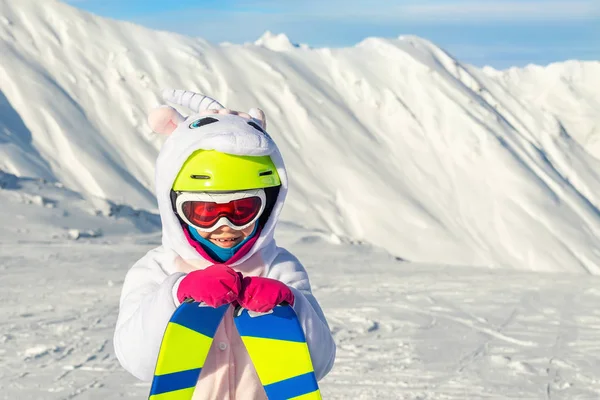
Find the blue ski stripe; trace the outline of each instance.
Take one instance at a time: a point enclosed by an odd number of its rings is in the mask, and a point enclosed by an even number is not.
[[[281,400],[288,399],[313,392],[319,389],[315,378],[314,371],[306,374],[301,375],[278,382],[264,386],[267,396],[269,400]]]
[[[195,302],[191,303],[184,303],[175,311],[175,316],[170,320],[177,323],[202,334],[208,337],[213,338],[216,330],[223,316],[229,305],[224,305],[218,308],[199,306],[199,303]]]
[[[238,330],[241,336],[246,336],[297,342],[305,342],[304,332],[298,324],[296,315],[293,309],[289,306],[278,306],[273,309],[273,313],[260,316],[251,317],[245,309],[241,315],[236,317]]]
[[[156,395],[168,392],[184,389],[195,386],[201,372],[201,368],[162,375],[155,375],[151,390],[151,395]]]

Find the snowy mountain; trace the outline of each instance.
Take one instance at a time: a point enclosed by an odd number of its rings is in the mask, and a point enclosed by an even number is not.
[[[122,204],[132,210],[156,208],[153,192],[154,162],[162,139],[151,133],[145,123],[148,109],[162,102],[158,94],[165,87],[192,90],[214,97],[231,109],[246,110],[257,105],[267,113],[269,132],[279,144],[289,168],[292,188],[282,218],[348,240],[371,243],[409,261],[544,271],[600,272],[600,142],[599,92],[600,62],[575,62],[502,71],[465,65],[428,41],[413,36],[393,39],[370,38],[350,48],[318,49],[295,45],[284,35],[266,34],[254,43],[222,45],[94,16],[53,0],[0,0],[0,169],[11,176],[57,183],[83,199],[105,199],[104,206]],[[87,229],[98,229],[92,220]]]

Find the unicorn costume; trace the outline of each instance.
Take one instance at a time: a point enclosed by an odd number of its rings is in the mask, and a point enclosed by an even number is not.
[[[180,284],[185,277],[195,271],[203,270],[215,264],[225,264],[245,277],[265,277],[280,281],[293,292],[293,307],[299,318],[306,337],[317,379],[322,379],[331,369],[334,363],[336,347],[326,319],[312,291],[306,270],[295,256],[274,242],[274,230],[286,198],[288,187],[287,175],[282,157],[275,143],[265,130],[264,120],[256,109],[250,110],[248,118],[223,112],[224,107],[211,98],[191,92],[176,90],[165,90],[163,96],[166,100],[188,108],[195,113],[186,118],[170,106],[162,106],[150,112],[149,123],[154,131],[169,135],[162,147],[156,163],[156,183],[157,199],[162,222],[162,245],[150,251],[132,266],[126,275],[122,290],[119,313],[114,334],[114,346],[116,355],[123,368],[141,380],[151,382],[165,327],[180,302],[177,295]],[[275,166],[281,184],[267,190],[269,207],[263,211],[261,222],[243,244],[234,249],[231,254],[219,254],[219,249],[211,248],[179,218],[172,201],[173,184],[187,159],[199,149],[210,150],[237,156],[269,157]],[[251,400],[266,399],[265,393],[234,324],[231,307],[219,326],[194,393],[194,400]],[[207,109],[221,112],[206,115]],[[208,117],[217,121],[201,121]]]

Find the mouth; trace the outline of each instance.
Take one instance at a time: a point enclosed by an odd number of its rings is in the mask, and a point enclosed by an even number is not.
[[[233,237],[229,238],[211,238],[210,240],[214,243],[222,247],[232,247],[236,244],[238,243],[241,238],[239,237]]]

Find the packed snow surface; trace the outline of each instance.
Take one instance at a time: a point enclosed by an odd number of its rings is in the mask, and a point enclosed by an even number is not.
[[[315,294],[324,308],[338,347],[336,363],[330,374],[320,382],[324,399],[390,399],[600,399],[600,342],[597,337],[600,327],[600,278],[580,275],[481,269],[401,262],[386,253],[368,246],[336,242],[329,235],[285,223],[280,226],[277,240],[296,254],[308,269]],[[126,269],[147,251],[160,243],[159,234],[105,235],[99,238],[63,239],[43,242],[27,241],[22,233],[0,240],[0,272],[2,276],[0,295],[0,399],[64,400],[69,399],[142,399],[148,396],[150,384],[139,381],[121,368],[114,354],[112,340],[120,292]]]

